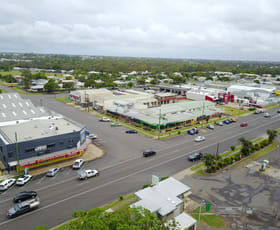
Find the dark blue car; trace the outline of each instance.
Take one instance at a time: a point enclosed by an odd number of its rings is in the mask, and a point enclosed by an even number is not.
[[[231,123],[230,120],[225,120],[224,123],[226,124],[230,124]]]
[[[197,128],[193,128],[189,130],[186,132],[190,135],[194,135],[199,133],[199,130]]]

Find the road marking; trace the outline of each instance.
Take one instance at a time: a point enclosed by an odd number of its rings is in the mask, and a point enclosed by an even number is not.
[[[46,177],[47,176],[43,176],[36,184],[40,184]]]

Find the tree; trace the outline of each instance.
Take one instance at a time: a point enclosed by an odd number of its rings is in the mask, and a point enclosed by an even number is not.
[[[50,79],[44,86],[44,90],[46,90],[48,92],[52,92],[59,88],[60,88],[58,84],[52,79]]]
[[[269,137],[268,138],[269,143],[272,143],[273,141],[277,136],[277,131],[275,130],[267,130],[267,133]]]
[[[127,83],[127,87],[132,88],[134,85],[134,83],[130,81],[130,82]]]
[[[22,72],[23,78],[24,76],[23,80],[23,84],[25,89],[29,89],[31,85],[32,79],[32,75],[30,71],[26,71],[26,70]]]
[[[242,136],[239,140],[242,144],[241,152],[243,156],[248,156],[251,152],[253,148],[253,145],[251,141],[247,140],[243,137]]]
[[[140,85],[144,85],[145,83],[146,82],[144,77],[137,79],[137,83]]]
[[[123,207],[113,212],[105,212],[105,210],[101,208],[92,209],[87,212],[83,211],[77,211],[73,213],[73,217],[78,218],[70,223],[69,230],[140,230],[144,229],[159,230],[166,230],[168,229],[161,220],[159,220],[156,216],[146,209],[140,208],[142,207],[136,208]],[[173,222],[172,225],[176,227],[176,223]]]
[[[0,94],[3,92],[1,88],[0,90]]]
[[[64,82],[63,84],[63,88],[68,89],[73,89],[74,87],[74,82]]]

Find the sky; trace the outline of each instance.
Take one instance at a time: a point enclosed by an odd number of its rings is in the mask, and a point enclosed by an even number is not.
[[[112,56],[150,57],[238,60],[280,61],[280,0],[274,0],[138,0],[22,0],[0,0],[0,52],[24,52]]]

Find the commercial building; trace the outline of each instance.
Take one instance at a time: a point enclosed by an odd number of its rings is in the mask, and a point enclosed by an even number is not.
[[[181,229],[196,230],[196,220],[191,217],[184,212],[185,209],[188,204],[188,198],[191,194],[191,188],[177,180],[172,177],[164,180],[156,183],[152,187],[148,187],[139,191],[135,193],[138,199],[136,203],[132,204],[131,207],[142,207],[149,210],[150,212],[155,214],[159,219],[167,222],[173,219],[177,219],[180,224],[182,228],[173,228],[176,229]]]
[[[1,94],[0,97],[0,158],[6,169],[14,169],[18,161],[24,160],[30,158],[38,157],[38,161],[41,156],[59,151],[77,147],[83,144],[86,139],[86,127],[63,116],[49,111],[42,107],[37,107],[33,105],[31,101],[22,99],[19,94]]]
[[[217,107],[215,103],[208,101],[191,101],[181,102],[169,104],[164,104],[159,107],[148,108],[144,109],[136,108],[138,107],[134,104],[126,101],[122,101],[122,103],[118,103],[116,100],[115,103],[105,108],[108,113],[122,117],[131,121],[145,125],[151,128],[158,128],[159,124],[162,128],[166,128],[178,125],[185,125],[204,117],[207,116],[211,117],[216,116],[222,113],[223,109]]]

